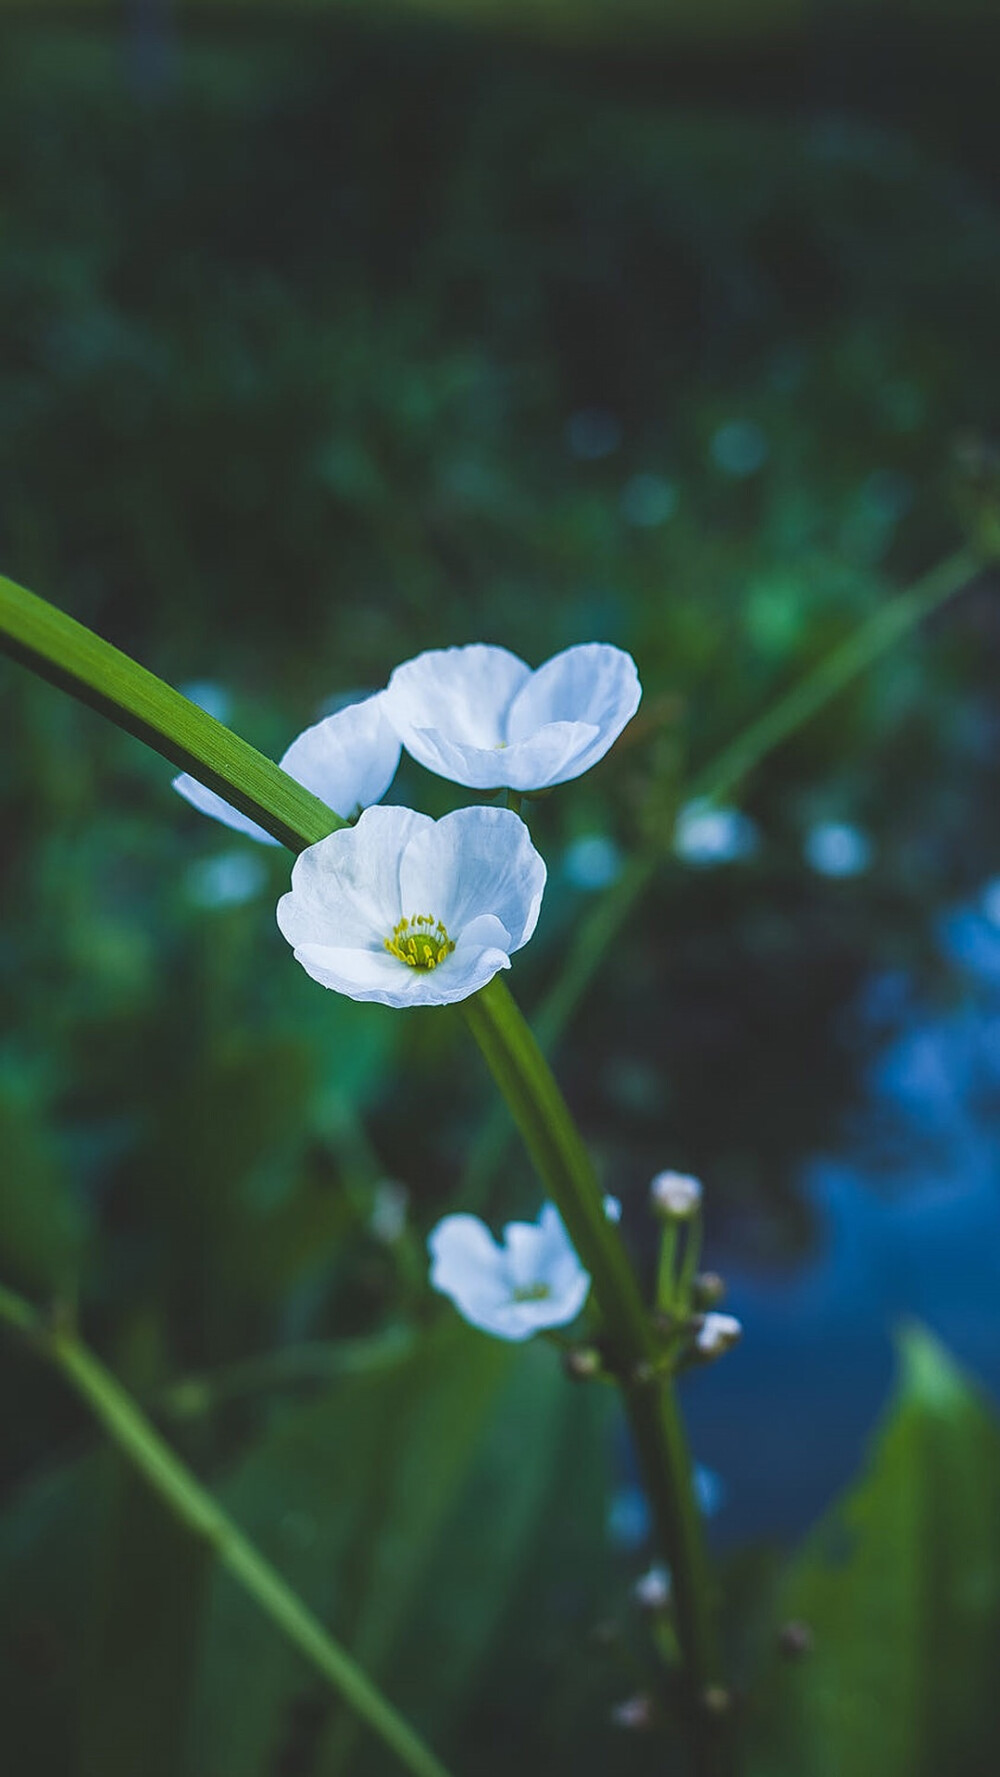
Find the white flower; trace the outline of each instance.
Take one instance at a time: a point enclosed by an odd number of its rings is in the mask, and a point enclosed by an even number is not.
[[[520,793],[539,790],[579,776],[603,757],[637,709],[642,691],[632,656],[616,647],[597,643],[574,646],[556,655],[534,672],[521,659],[502,647],[479,644],[425,652],[394,669],[386,693],[388,715],[410,755],[436,774],[468,787],[489,790],[506,787]]]
[[[668,1220],[688,1220],[698,1212],[702,1198],[702,1185],[697,1178],[672,1171],[664,1171],[655,1176],[650,1185],[650,1198],[655,1213]]]
[[[726,1352],[742,1338],[743,1328],[739,1320],[732,1315],[712,1312],[705,1315],[695,1341],[697,1351],[707,1357],[717,1357]]]
[[[383,691],[359,702],[351,704],[305,730],[290,745],[280,760],[281,768],[345,819],[382,798],[396,773],[401,750],[398,737],[386,718]],[[268,845],[280,844],[265,829],[186,773],[174,778],[172,787],[197,809],[235,830]]]
[[[487,1227],[476,1217],[466,1214],[447,1215],[430,1233],[428,1244],[432,1259],[431,1281],[434,1287],[450,1297],[469,1324],[509,1341],[525,1341],[538,1330],[564,1325],[578,1316],[589,1293],[590,1279],[579,1260],[555,1205],[545,1204],[536,1223],[511,1223],[505,1228],[502,1245],[497,1243]]]
[[[404,808],[374,806],[363,813],[355,827],[341,829],[299,854],[292,871],[291,891],[278,902],[277,922],[302,966],[320,984],[354,998],[393,1006],[436,1005],[462,1000],[486,984],[532,936],[539,911],[547,872],[522,820],[511,810],[475,806],[455,811],[438,821]]]

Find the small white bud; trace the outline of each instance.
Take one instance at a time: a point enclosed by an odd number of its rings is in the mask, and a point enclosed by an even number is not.
[[[622,1205],[620,1199],[608,1193],[603,1199],[603,1206],[606,1219],[613,1224],[619,1224],[622,1214]]]
[[[669,1571],[663,1564],[655,1564],[634,1583],[633,1592],[636,1601],[643,1610],[655,1613],[666,1611],[671,1600],[671,1580]]]
[[[614,1725],[623,1729],[635,1731],[649,1730],[653,1721],[653,1706],[651,1698],[647,1694],[639,1693],[613,1707],[611,1714],[611,1719]]]
[[[702,1198],[702,1186],[697,1178],[671,1171],[665,1171],[656,1175],[650,1184],[650,1198],[655,1213],[665,1220],[689,1220],[698,1212]]]
[[[713,1358],[721,1355],[727,1351],[741,1339],[743,1330],[740,1321],[730,1314],[710,1312],[705,1315],[695,1340],[696,1349],[704,1356]]]

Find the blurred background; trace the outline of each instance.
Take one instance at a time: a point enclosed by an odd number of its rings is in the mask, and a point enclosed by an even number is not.
[[[985,1678],[1000,1624],[1000,1462],[989,1412],[938,1351],[910,1337],[907,1394],[882,1436],[856,1523],[892,1526],[893,1544],[843,1633],[856,1652],[859,1614],[906,1660],[883,1689],[816,1653],[806,1738],[770,1719],[786,1678],[764,1678],[777,1599],[827,1596],[783,1564],[870,1457],[894,1387],[893,1329],[919,1319],[988,1393],[1000,1389],[1000,726],[997,588],[986,572],[766,759],[712,816],[691,803],[696,778],[748,723],[990,515],[1000,444],[997,32],[986,5],[802,6],[791,0],[408,0],[387,4],[45,6],[0,11],[0,567],[134,654],[275,757],[302,727],[425,647],[488,639],[538,662],[572,642],[605,638],[633,651],[646,689],[640,716],[599,771],[536,805],[530,820],[551,876],[538,934],[512,976],[528,1014],[578,970],[556,1061],[641,1266],[655,1263],[644,1191],[661,1167],[697,1172],[707,1186],[709,1263],[726,1275],[745,1344],[684,1392],[723,1572],[734,1661],[748,1689],[748,1767],[765,1774],[991,1770],[996,1705]],[[426,1289],[425,1230],[450,1208],[535,1215],[539,1190],[456,1020],[343,1002],[292,968],[272,916],[290,861],[203,821],[172,794],[167,765],[16,666],[0,663],[4,833],[0,935],[0,1270],[5,1281],[80,1318],[87,1336],[280,1567],[464,1773],[683,1770],[662,1738],[614,1727],[613,1705],[649,1683],[647,1643],[628,1590],[649,1559],[647,1520],[609,1390],[568,1388],[549,1348],[512,1352],[466,1329]],[[106,1450],[56,1379],[7,1340],[0,1351],[2,1720],[12,1771],[150,1777],[365,1777],[392,1768]],[[941,1664],[949,1565],[919,1566],[928,1545],[967,1565],[954,1673]],[[639,852],[651,877],[605,955],[599,921]],[[392,797],[440,815],[464,796],[405,762]]]

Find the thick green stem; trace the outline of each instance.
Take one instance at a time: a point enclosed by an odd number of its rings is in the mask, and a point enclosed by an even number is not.
[[[43,599],[0,576],[0,649],[106,716],[265,827],[277,840],[297,851],[346,824],[336,813],[234,733],[119,650]]]
[[[314,1667],[364,1723],[396,1754],[402,1765],[417,1777],[449,1777],[445,1767],[328,1632],[162,1439],[123,1388],[73,1332],[49,1326],[30,1305],[14,1293],[0,1287],[0,1318],[30,1341],[34,1349],[51,1362],[80,1397],[108,1435],[183,1525],[210,1545],[219,1561],[284,1635]]]
[[[645,1484],[652,1504],[660,1540],[672,1572],[678,1634],[691,1704],[696,1706],[705,1689],[721,1682],[721,1665],[715,1634],[710,1580],[701,1519],[693,1491],[691,1463],[671,1386],[665,1379],[650,1380],[658,1352],[650,1322],[621,1239],[605,1214],[602,1194],[585,1146],[537,1043],[501,979],[497,977],[461,1008],[591,1279],[593,1297],[603,1319],[612,1362],[620,1378]]]

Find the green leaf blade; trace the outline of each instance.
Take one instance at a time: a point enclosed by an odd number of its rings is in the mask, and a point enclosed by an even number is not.
[[[992,1770],[1000,1715],[994,1667],[1000,1638],[1000,1429],[993,1415],[926,1331],[910,1327],[900,1336],[902,1382],[863,1479],[838,1503],[793,1563],[779,1594],[776,1624],[795,1619],[809,1625],[815,1648],[806,1660],[783,1665],[773,1651],[758,1688],[758,1726],[750,1769],[758,1777],[932,1777],[946,1769],[974,1777]]]

